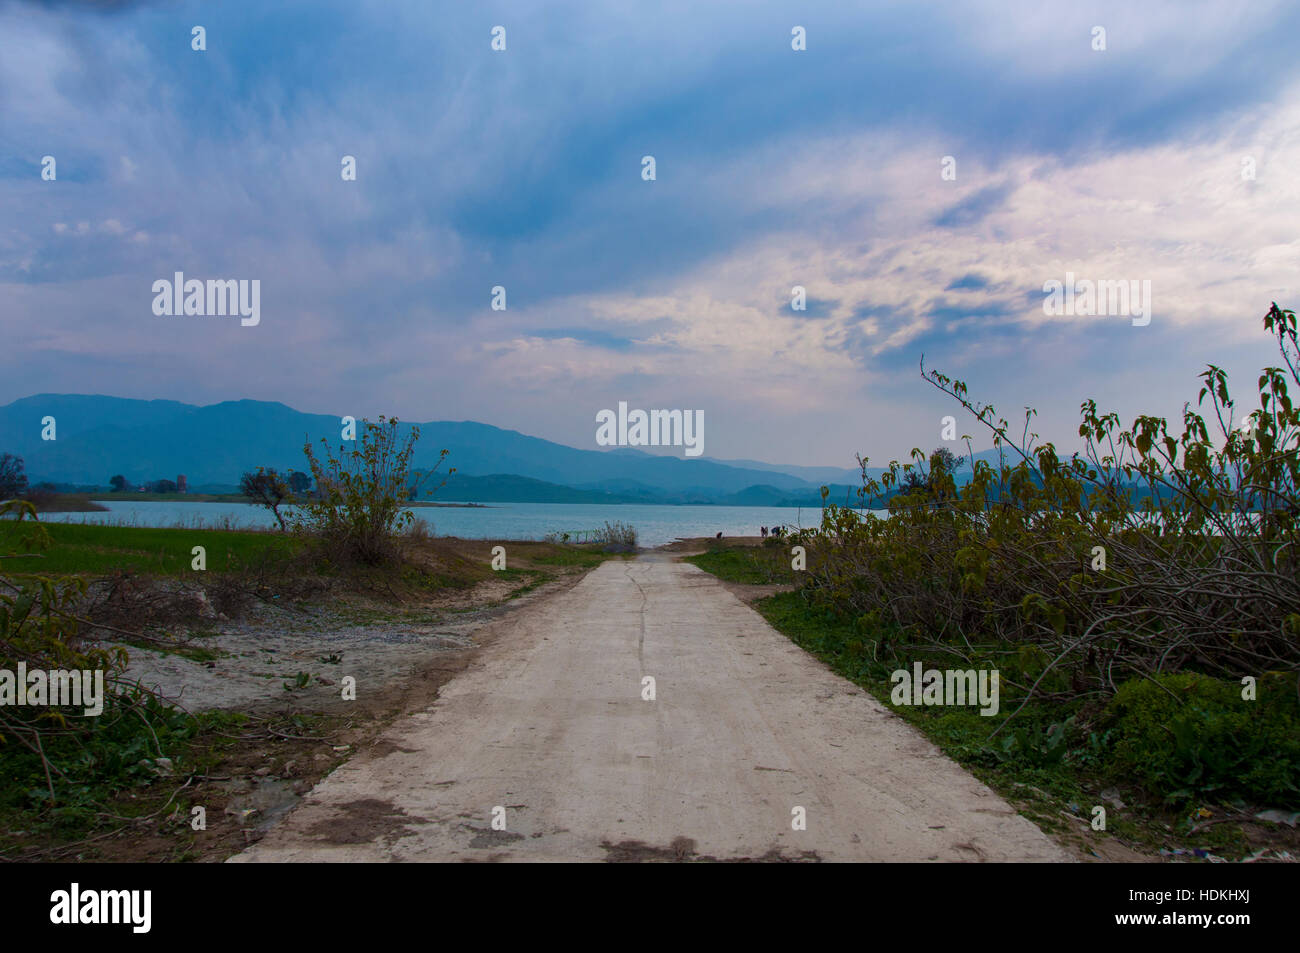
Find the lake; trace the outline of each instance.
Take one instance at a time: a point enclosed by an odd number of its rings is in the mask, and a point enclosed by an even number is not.
[[[426,521],[436,535],[468,538],[539,539],[550,533],[593,531],[608,521],[618,521],[635,526],[641,547],[655,547],[682,537],[714,536],[719,531],[726,536],[758,536],[760,526],[814,527],[820,524],[821,508],[614,504],[496,503],[474,508],[415,507],[416,516]],[[42,514],[41,519],[48,522],[105,523],[151,527],[273,527],[276,521],[266,508],[247,504],[212,502],[123,502],[110,499],[97,500],[109,510],[102,512]]]

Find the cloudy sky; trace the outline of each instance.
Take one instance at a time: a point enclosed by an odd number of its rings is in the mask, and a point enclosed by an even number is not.
[[[276,400],[313,412],[489,423],[593,449],[596,412],[625,400],[633,407],[703,409],[707,456],[849,467],[860,450],[878,464],[937,443],[947,400],[919,379],[918,359],[959,379],[1009,417],[1035,405],[1038,432],[1072,450],[1079,403],[1089,396],[1121,414],[1178,415],[1208,361],[1227,367],[1244,397],[1259,368],[1277,361],[1259,322],[1269,303],[1300,304],[1300,5],[1292,3],[1078,2],[829,3],[699,0],[560,2],[48,2],[0,2],[0,403],[47,391],[210,402],[244,398]],[[262,319],[154,316],[152,283],[179,270],[188,277],[260,279]],[[1043,283],[1069,272],[1090,279],[1150,280],[1152,320],[1043,314]],[[792,286],[807,288],[808,310],[791,309]],[[343,155],[356,157],[356,182],[340,176]],[[791,50],[792,27],[805,27],[807,50]],[[191,50],[193,26],[206,28],[206,51]],[[41,180],[45,155],[57,159],[57,180]],[[507,310],[490,308],[495,285],[506,287]],[[656,180],[641,178],[644,155],[656,157]],[[506,28],[506,50],[490,48],[496,25]],[[941,176],[943,156],[955,158],[956,179]],[[1094,50],[1094,26],[1105,27],[1105,51]]]

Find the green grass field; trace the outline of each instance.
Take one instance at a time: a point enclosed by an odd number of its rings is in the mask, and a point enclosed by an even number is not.
[[[710,551],[684,560],[728,582],[753,585],[770,584],[793,584],[797,578],[791,566],[788,547],[765,547],[712,547]]]
[[[192,572],[193,548],[202,545],[206,552],[206,566],[209,571],[222,571],[234,569],[273,549],[288,551],[300,543],[280,534],[266,532],[152,528],[50,523],[42,523],[53,545],[31,555],[0,560],[0,569],[12,574],[102,574],[125,570],[166,575],[174,575]],[[0,555],[23,552],[21,540],[32,528],[32,523],[3,520],[0,524]]]
[[[160,575],[180,575],[192,572],[193,547],[202,545],[206,551],[206,570],[215,572],[230,571],[262,559],[266,554],[295,555],[306,541],[273,531],[138,527],[68,523],[40,523],[53,545],[21,557],[0,559],[0,572],[12,575],[108,574],[121,569]],[[437,557],[439,569],[423,566],[418,572],[430,583],[460,588],[490,577],[491,541],[445,541],[434,539],[423,544],[423,550]],[[567,569],[591,568],[611,557],[594,545],[581,546],[529,541],[505,542],[510,549],[512,569],[517,565]],[[36,525],[29,521],[0,520],[0,556],[23,552],[22,540]]]

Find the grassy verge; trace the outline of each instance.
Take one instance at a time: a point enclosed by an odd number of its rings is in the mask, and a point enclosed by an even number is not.
[[[774,546],[748,547],[710,543],[710,551],[685,559],[726,582],[750,585],[779,584],[793,584],[797,581],[795,573],[792,569],[787,547]]]
[[[193,546],[204,546],[208,571],[231,570],[271,553],[292,552],[299,544],[290,537],[266,532],[186,529],[163,529],[84,524],[42,523],[53,545],[35,554],[6,560],[3,568],[11,574],[38,573],[44,575],[81,574],[107,574],[118,570],[172,576],[192,572]],[[5,520],[0,522],[0,551],[11,552],[21,548],[20,540],[31,524]]]
[[[1004,726],[1003,721],[1020,701],[1003,694],[1001,714],[983,718],[975,708],[894,705],[890,674],[917,660],[927,668],[954,667],[950,657],[926,653],[899,634],[875,623],[865,625],[816,607],[798,590],[761,598],[754,606],[776,630],[870,693],[1050,833],[1073,845],[1083,856],[1129,860],[1132,852],[1171,858],[1300,859],[1298,829],[1281,821],[1298,807],[1285,768],[1300,737],[1300,706],[1296,705],[1294,677],[1261,681],[1259,702],[1242,702],[1239,686],[1194,675],[1163,677],[1157,682],[1128,683],[1115,698],[1081,697],[1031,701]],[[795,583],[786,553],[761,547],[718,548],[687,560],[728,582],[744,584]],[[1262,802],[1241,796],[1221,779],[1233,778],[1241,789],[1270,792]],[[1106,811],[1105,831],[1092,829],[1098,806]],[[1264,809],[1275,809],[1278,822],[1256,818]]]
[[[234,571],[253,562],[271,557],[296,555],[303,547],[301,539],[272,531],[135,527],[91,524],[42,523],[53,544],[35,554],[7,560],[3,568],[9,574],[102,574],[124,571],[173,576],[192,573],[193,546],[204,546],[208,571]],[[526,541],[446,541],[436,538],[414,545],[412,565],[426,569],[424,583],[433,586],[462,587],[491,577],[492,545],[506,545],[512,568],[519,562],[523,567],[592,568],[611,556],[593,544],[576,545]],[[20,551],[22,538],[33,524],[0,519],[0,552]]]

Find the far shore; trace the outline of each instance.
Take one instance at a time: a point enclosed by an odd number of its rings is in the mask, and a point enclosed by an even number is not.
[[[249,505],[260,505],[240,494],[178,494],[122,493],[101,495],[90,499],[91,503],[136,502],[177,502],[200,503],[235,503]],[[476,503],[447,503],[428,501],[407,501],[405,505],[411,507],[488,508],[488,504]],[[285,505],[293,505],[291,501],[285,501]],[[103,509],[95,505],[92,509]]]
[[[32,501],[37,513],[109,512],[110,507],[103,504],[145,502],[226,503],[235,503],[247,505],[259,505],[241,495],[229,494],[160,494],[138,493],[106,494],[93,497],[87,494],[76,494],[62,493],[48,495]],[[407,501],[406,506],[413,508],[491,508],[487,503],[453,503],[426,501]]]
[[[108,511],[108,507],[102,505],[89,499],[85,494],[54,494],[31,501],[37,513],[82,512],[95,512]]]

